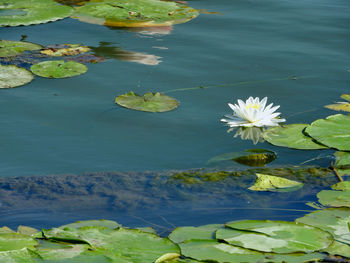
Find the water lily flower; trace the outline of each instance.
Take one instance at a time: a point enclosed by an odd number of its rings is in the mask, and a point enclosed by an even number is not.
[[[238,105],[229,103],[229,107],[235,112],[231,115],[225,115],[226,118],[222,118],[221,121],[227,123],[228,126],[232,127],[251,127],[278,126],[280,122],[285,122],[285,119],[279,118],[280,112],[275,112],[280,106],[273,106],[273,102],[266,107],[267,100],[267,96],[260,101],[259,97],[254,98],[250,97],[244,102],[239,99],[238,101]]]

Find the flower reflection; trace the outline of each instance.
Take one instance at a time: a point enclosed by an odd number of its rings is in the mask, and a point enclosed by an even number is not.
[[[264,142],[263,135],[265,129],[261,127],[239,127],[234,136],[235,138],[239,136],[243,140],[252,140],[254,144],[257,144],[259,142]],[[237,128],[231,128],[226,131],[229,133],[235,130]]]

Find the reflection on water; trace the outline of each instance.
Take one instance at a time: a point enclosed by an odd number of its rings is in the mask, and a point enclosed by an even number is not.
[[[123,28],[126,30],[133,32],[135,32],[146,35],[166,35],[170,34],[173,29],[173,26],[156,26],[152,27],[143,27],[137,28],[139,27],[131,28]]]
[[[254,144],[257,144],[259,142],[264,142],[263,135],[265,129],[261,127],[239,127],[234,136],[235,138],[239,136],[242,140],[252,140]],[[235,128],[231,128],[226,131],[229,133],[237,129]]]
[[[162,62],[161,57],[151,54],[150,54],[139,52],[126,51],[119,47],[113,46],[113,44],[108,42],[100,42],[98,47],[89,47],[93,52],[95,55],[107,58],[111,58],[125,61],[134,62],[141,64],[148,65],[157,65]]]

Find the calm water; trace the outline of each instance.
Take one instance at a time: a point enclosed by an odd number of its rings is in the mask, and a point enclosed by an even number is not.
[[[279,156],[272,165],[298,164],[316,156],[321,152],[304,152],[274,147],[266,143],[255,145],[251,142],[233,138],[234,133],[226,133],[226,128],[219,121],[222,115],[230,112],[227,103],[253,96],[268,97],[270,102],[281,105],[280,111],[288,123],[308,123],[335,113],[322,107],[338,99],[342,93],[349,93],[350,69],[350,4],[348,0],[282,0],[276,1],[236,0],[188,1],[192,7],[221,13],[217,14],[202,14],[197,18],[187,23],[174,26],[171,31],[155,34],[118,29],[84,23],[71,19],[65,19],[57,22],[25,27],[0,28],[0,38],[7,40],[20,40],[22,35],[27,36],[27,41],[45,45],[67,43],[79,43],[90,46],[99,54],[110,58],[106,62],[89,65],[89,71],[82,76],[58,80],[38,78],[24,87],[0,91],[1,142],[0,176],[4,177],[114,171],[132,171],[182,169],[205,167],[208,160],[216,155],[258,147],[276,151]],[[158,114],[140,112],[121,108],[114,104],[114,97],[132,90],[138,93],[161,91],[179,100],[181,106],[174,111]],[[33,222],[37,225],[50,225],[50,219],[57,223],[96,216],[94,210],[86,213],[61,214],[61,219],[44,212],[39,217],[37,212],[19,212],[3,217],[2,224]],[[96,217],[114,217],[105,210]],[[183,214],[172,215],[181,219],[178,224],[183,223]],[[230,168],[244,168],[240,165],[232,163]],[[212,87],[207,89],[191,89],[199,86]],[[225,217],[235,216],[226,212]],[[140,62],[140,56],[147,59]]]

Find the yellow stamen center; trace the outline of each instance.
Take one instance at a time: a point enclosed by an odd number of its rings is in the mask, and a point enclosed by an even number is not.
[[[251,109],[259,109],[260,107],[260,105],[258,104],[247,104],[245,107],[246,110]]]

